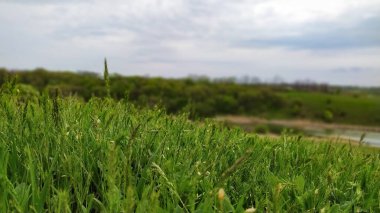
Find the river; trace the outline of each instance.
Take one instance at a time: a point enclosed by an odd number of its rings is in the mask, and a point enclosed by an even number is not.
[[[347,139],[355,141],[360,141],[361,138],[363,134],[365,134],[363,140],[364,143],[370,146],[380,147],[380,132],[366,132],[354,130],[339,130],[341,129],[327,131],[322,129],[314,129],[312,130],[308,129],[307,132],[312,135],[318,136],[329,137],[339,137],[337,138]]]

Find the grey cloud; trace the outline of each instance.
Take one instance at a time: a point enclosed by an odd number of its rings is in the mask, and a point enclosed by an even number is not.
[[[259,47],[280,46],[297,49],[321,49],[328,50],[353,48],[380,47],[380,16],[377,16],[363,20],[351,27],[343,27],[335,23],[325,23],[319,24],[317,23],[313,26],[309,26],[301,35],[293,36],[287,36],[274,39],[255,39],[237,42],[239,46],[254,46]]]
[[[94,0],[0,0],[0,3],[5,2],[3,3],[21,4],[41,5],[42,4],[63,4],[79,2],[86,2],[90,3],[96,1]]]
[[[354,17],[347,14],[331,22],[314,21],[292,26],[283,26],[279,24],[273,27],[258,26],[257,21],[250,13],[255,3],[267,0],[220,1],[216,0],[184,0],[177,6],[157,10],[154,4],[131,9],[128,3],[141,1],[114,0],[106,3],[100,0],[87,1],[29,0],[0,0],[0,47],[0,66],[17,67],[26,67],[41,66],[57,69],[66,68],[91,70],[101,70],[101,62],[104,55],[109,58],[111,66],[128,74],[144,73],[181,76],[192,74],[206,74],[215,77],[245,74],[256,75],[262,78],[269,78],[276,75],[289,76],[286,80],[309,78],[320,80],[321,72],[341,77],[347,74],[360,73],[368,76],[367,67],[380,67],[378,62],[370,57],[375,53],[358,53],[352,51],[374,47],[377,55],[380,50],[380,17],[375,17],[364,19],[360,17],[361,11],[357,11]],[[314,53],[321,50],[330,51],[330,59]],[[346,63],[338,57],[346,53],[351,60]],[[142,4],[150,4],[150,1],[141,0]],[[303,53],[305,49],[312,53]],[[342,68],[342,61],[347,67]],[[241,16],[242,11],[245,15]]]
[[[359,67],[353,66],[355,67],[342,67],[336,68],[331,70],[331,72],[341,74],[358,74],[363,73],[361,74],[368,72],[372,72],[377,69],[375,69],[368,67]]]
[[[97,20],[71,20],[56,29],[52,35],[60,39],[75,37],[100,37],[109,35],[119,30],[126,30],[136,35],[135,44],[146,43],[150,45],[164,41],[189,39],[218,41],[222,43],[228,43],[232,46],[243,47],[249,48],[275,46],[299,49],[327,49],[360,48],[380,45],[380,17],[375,17],[364,20],[353,26],[347,27],[341,26],[345,20],[329,23],[323,22],[321,23],[315,22],[302,26],[298,26],[296,30],[300,32],[297,36],[290,36],[282,33],[282,29],[274,29],[268,32],[264,32],[258,28],[253,24],[245,23],[244,27],[240,26],[237,20],[224,20],[222,16],[237,16],[239,11],[233,9],[238,3],[229,3],[225,1],[197,1],[184,1],[185,9],[182,13],[178,13],[167,11],[165,13],[153,15],[148,13],[137,16],[133,15],[129,15],[121,16],[110,11],[109,15]],[[252,34],[255,38],[245,39]],[[71,23],[76,21],[80,22],[73,25]]]

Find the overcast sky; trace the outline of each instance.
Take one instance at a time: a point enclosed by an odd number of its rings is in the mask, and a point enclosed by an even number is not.
[[[290,82],[301,80],[308,80],[345,85],[380,86],[380,0],[212,0],[30,0],[0,0],[0,67],[26,69],[41,67],[57,70],[84,70],[102,72],[103,57],[108,57],[110,71],[126,75],[143,75],[173,77],[183,77],[193,74],[213,77],[242,76],[256,76],[263,80],[280,79]]]

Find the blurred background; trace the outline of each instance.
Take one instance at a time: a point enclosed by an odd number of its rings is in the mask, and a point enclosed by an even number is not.
[[[53,0],[0,0],[0,68],[0,83],[15,81],[18,91],[26,97],[32,99],[41,93],[59,89],[61,96],[75,96],[86,101],[94,96],[105,97],[106,91],[103,76],[104,67],[103,60],[107,56],[111,85],[111,96],[116,99],[126,99],[142,107],[162,107],[170,114],[188,113],[190,119],[214,118],[228,126],[239,126],[250,132],[275,135],[283,133],[319,136],[335,136],[364,141],[370,144],[380,144],[380,1],[376,0],[249,0],[234,1],[216,0],[114,0],[110,1],[90,0],[63,1]]]

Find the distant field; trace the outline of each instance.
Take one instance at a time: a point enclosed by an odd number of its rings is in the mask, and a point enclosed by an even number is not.
[[[354,124],[379,125],[380,121],[380,96],[364,94],[331,94],[316,92],[309,92],[293,91],[291,92],[283,92],[277,93],[282,97],[290,102],[290,107],[280,111],[283,115],[280,114],[279,117],[283,116],[288,118],[292,115],[305,118],[312,119],[328,120],[332,122]],[[332,116],[330,120],[326,116],[327,111],[331,112]]]
[[[258,212],[380,212],[380,151],[376,149],[323,142],[315,143],[301,137],[290,137],[285,135],[276,139],[249,135],[238,129],[228,129],[210,121],[202,123],[188,121],[187,115],[169,116],[161,109],[137,109],[126,100],[116,101],[109,99],[94,98],[86,102],[73,98],[50,98],[41,95],[35,100],[28,100],[17,94],[10,94],[3,90],[0,97],[0,212],[185,212],[242,212],[246,209]]]

